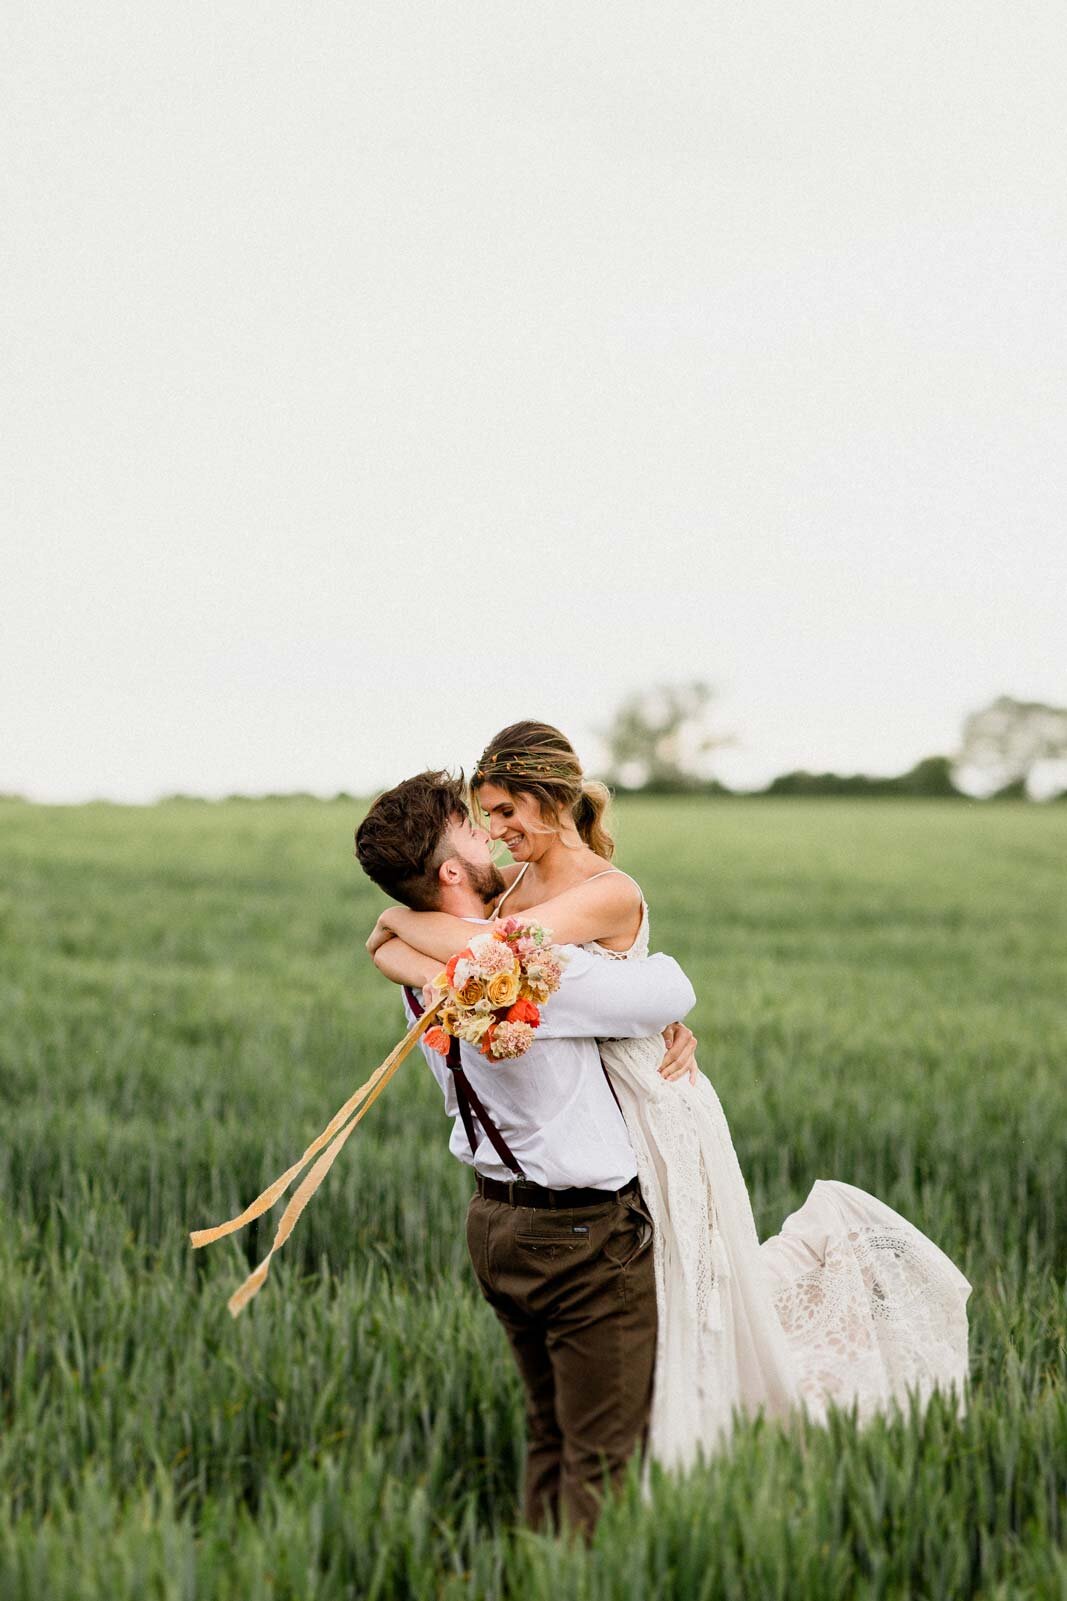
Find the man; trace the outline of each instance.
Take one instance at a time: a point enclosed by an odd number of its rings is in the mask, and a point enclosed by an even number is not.
[[[595,1039],[648,1036],[677,1024],[669,1053],[670,1077],[686,1072],[695,1042],[677,1021],[696,1004],[692,986],[674,960],[660,953],[637,962],[612,962],[570,945],[562,986],[545,1004],[532,1047],[518,1059],[491,1063],[467,1042],[454,1042],[449,1062],[427,1048],[424,1053],[445,1094],[446,1109],[454,1118],[450,1150],[475,1170],[476,1186],[467,1214],[467,1242],[479,1287],[506,1330],[526,1388],[527,1443],[524,1512],[533,1528],[566,1523],[588,1533],[596,1522],[602,1473],[615,1483],[646,1433],[657,1331],[652,1226],[638,1187],[634,1154]],[[443,773],[421,773],[378,798],[356,832],[356,853],[363,869],[386,892],[416,909],[443,910],[478,925],[505,885],[491,858],[489,835],[470,821],[459,782]],[[395,982],[404,984],[409,1025],[430,997],[416,994],[442,967],[394,938],[375,951],[376,966]]]

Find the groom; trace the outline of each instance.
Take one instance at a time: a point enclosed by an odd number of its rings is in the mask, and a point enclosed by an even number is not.
[[[651,1221],[642,1199],[626,1126],[600,1059],[596,1038],[646,1036],[661,1032],[695,1005],[693,988],[675,961],[660,953],[638,962],[612,962],[570,945],[561,987],[545,1004],[533,1044],[519,1059],[492,1064],[467,1042],[453,1041],[449,1060],[424,1049],[453,1119],[451,1153],[474,1168],[476,1188],[467,1213],[467,1244],[479,1286],[508,1335],[526,1390],[527,1448],[524,1503],[525,1518],[536,1529],[565,1522],[589,1534],[596,1520],[602,1476],[615,1483],[645,1435],[650,1410],[657,1321]],[[477,925],[506,886],[491,859],[489,837],[468,815],[460,783],[445,773],[422,773],[378,797],[356,832],[356,855],[368,876],[394,898],[416,909],[445,911]],[[423,1008],[419,992],[442,966],[394,938],[375,951],[376,966],[404,986],[409,1025]],[[669,1054],[674,1064],[691,1054],[692,1035],[682,1026]]]

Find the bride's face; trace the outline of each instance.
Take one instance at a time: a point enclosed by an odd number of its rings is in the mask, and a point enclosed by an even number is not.
[[[539,806],[531,795],[520,793],[514,794],[490,782],[485,782],[478,791],[478,799],[483,811],[487,813],[490,837],[495,841],[502,841],[516,861],[522,862],[539,858],[554,841],[556,837],[542,818]]]

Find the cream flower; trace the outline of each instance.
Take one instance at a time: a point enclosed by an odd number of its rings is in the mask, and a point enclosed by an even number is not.
[[[474,1045],[478,1045],[493,1020],[491,1014],[476,1014],[462,1017],[457,1023],[455,1031],[458,1037]]]

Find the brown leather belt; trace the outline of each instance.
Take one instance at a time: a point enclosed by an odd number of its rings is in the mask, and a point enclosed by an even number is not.
[[[603,1190],[592,1188],[574,1188],[554,1190],[528,1181],[519,1180],[507,1182],[491,1179],[475,1172],[477,1191],[482,1197],[516,1206],[543,1209],[569,1209],[595,1205],[618,1200],[636,1193],[639,1187],[637,1175],[619,1190]]]

